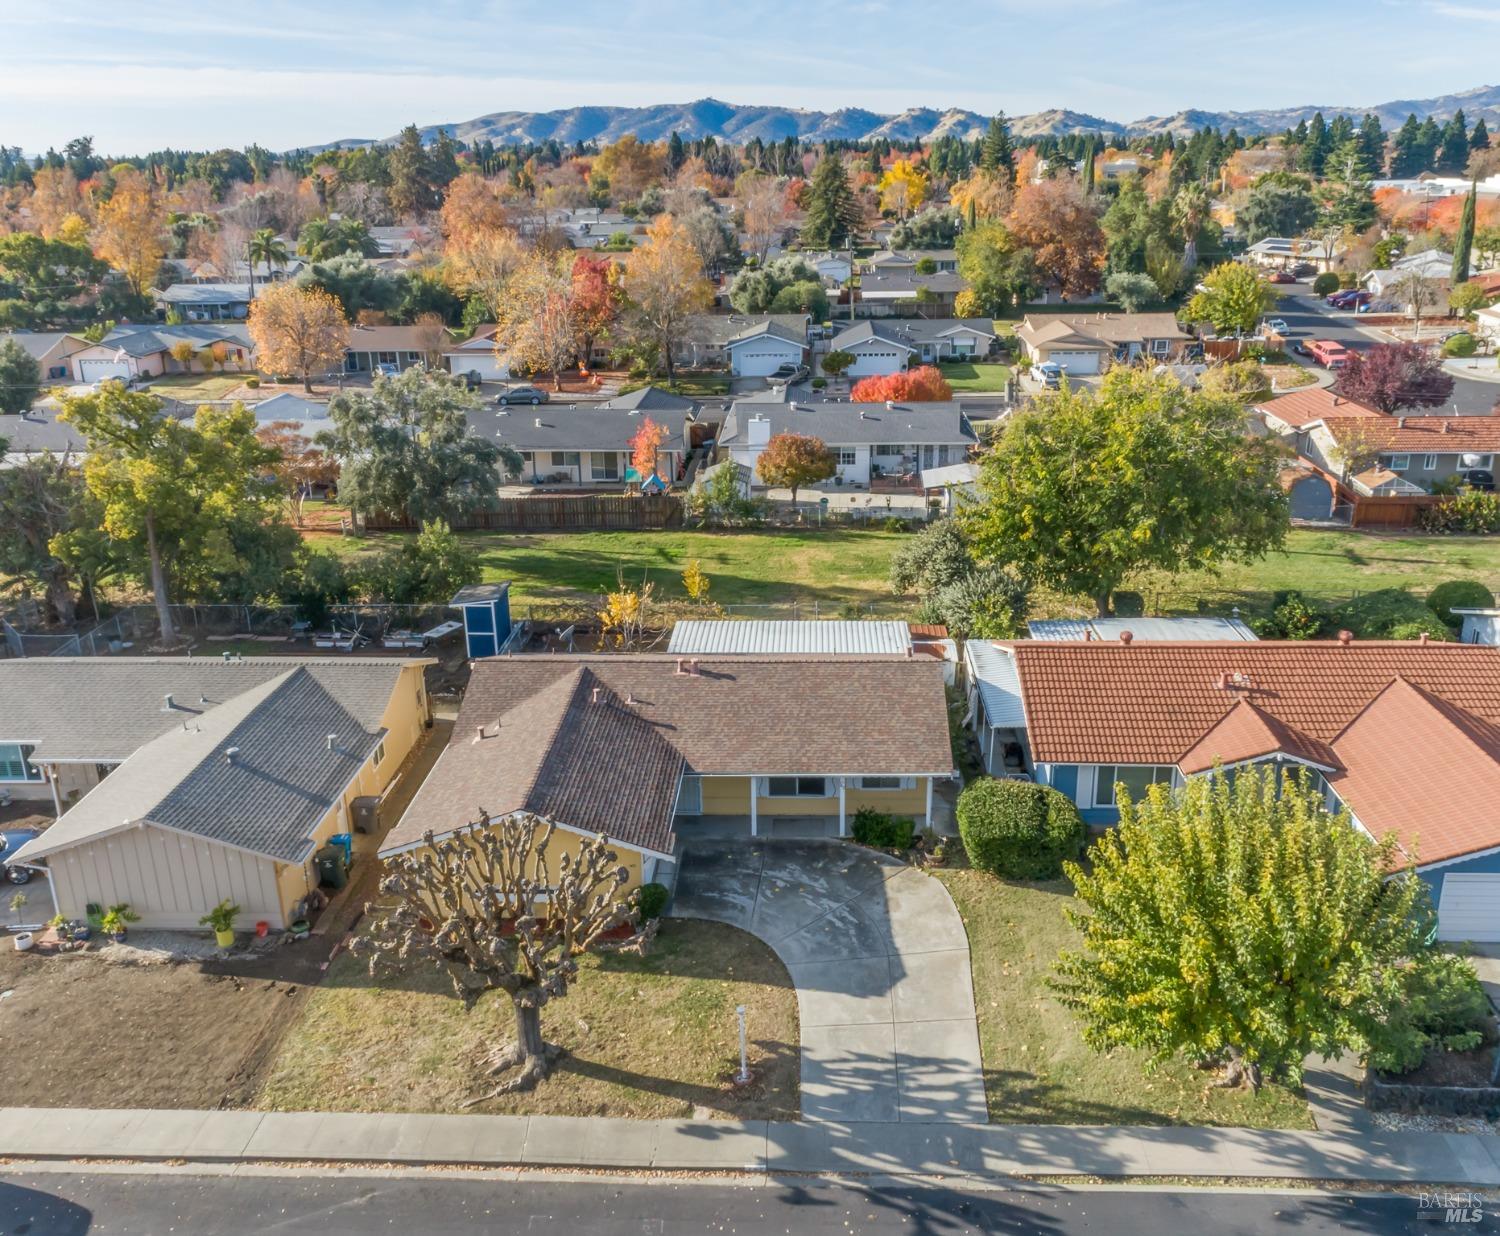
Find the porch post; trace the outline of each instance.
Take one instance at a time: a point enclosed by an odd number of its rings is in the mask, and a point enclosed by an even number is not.
[[[839,818],[838,829],[839,837],[847,836],[846,795],[846,786],[847,778],[840,776],[838,780],[838,812]]]
[[[758,835],[758,809],[757,778],[753,776],[749,778],[750,808],[750,833],[751,837]]]
[[[933,779],[930,774],[926,779],[925,826],[929,829],[933,827]]]
[[[48,766],[47,777],[55,812],[55,818],[60,818],[63,812],[58,786],[58,767],[55,763]]]

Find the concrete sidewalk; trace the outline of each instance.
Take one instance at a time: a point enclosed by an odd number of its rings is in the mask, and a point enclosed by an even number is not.
[[[1356,1137],[1304,1132],[1235,1129],[1030,1126],[893,1123],[840,1124],[597,1119],[405,1114],[258,1113],[249,1111],[13,1109],[0,1109],[0,1156],[12,1159],[129,1159],[233,1162],[254,1161],[609,1168],[738,1172],[959,1176],[1062,1175],[1273,1178],[1500,1187],[1500,1138],[1438,1133],[1367,1134]]]

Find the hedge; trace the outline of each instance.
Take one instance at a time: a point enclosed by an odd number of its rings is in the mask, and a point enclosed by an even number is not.
[[[1475,580],[1450,580],[1437,585],[1427,596],[1427,606],[1444,622],[1451,628],[1456,629],[1462,625],[1461,617],[1452,612],[1454,608],[1489,608],[1495,606],[1495,596],[1485,585]]]
[[[956,810],[960,835],[972,866],[1003,878],[1030,880],[1055,879],[1061,875],[1063,861],[1077,859],[1082,851],[1086,830],[1075,806],[1065,795],[1050,787],[1028,782],[984,778],[970,784],[959,797]]]

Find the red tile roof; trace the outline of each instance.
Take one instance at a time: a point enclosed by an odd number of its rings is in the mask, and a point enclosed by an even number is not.
[[[1257,410],[1275,417],[1293,428],[1300,428],[1313,421],[1322,420],[1331,415],[1346,417],[1381,417],[1382,413],[1334,394],[1327,388],[1314,387],[1296,390],[1256,405]]]
[[[1500,647],[1414,642],[1132,642],[1051,643],[1023,641],[1009,644],[1020,679],[1032,757],[1039,763],[1174,764],[1187,773],[1279,752],[1333,769],[1327,779],[1370,832],[1393,831],[1427,863],[1500,845]]]
[[[1360,417],[1330,416],[1324,422],[1335,441],[1353,435],[1367,449],[1419,453],[1495,452],[1500,449],[1500,417],[1479,415],[1449,417],[1408,415],[1404,417],[1381,417],[1373,420]]]

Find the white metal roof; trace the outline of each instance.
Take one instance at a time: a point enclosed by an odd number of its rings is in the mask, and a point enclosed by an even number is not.
[[[1255,633],[1240,619],[1211,616],[1160,618],[1106,618],[1034,620],[1027,623],[1030,639],[1056,642],[1081,641],[1091,637],[1097,640],[1118,640],[1122,632],[1129,631],[1134,639],[1149,641],[1222,641],[1226,640],[1257,641]]]
[[[1019,678],[1014,661],[1009,652],[983,640],[970,640],[964,646],[983,705],[986,720],[992,728],[1025,728],[1026,722]]]
[[[675,623],[667,652],[680,655],[795,654],[861,655],[876,654],[906,655],[912,643],[908,624],[898,621],[831,620],[686,620]]]

